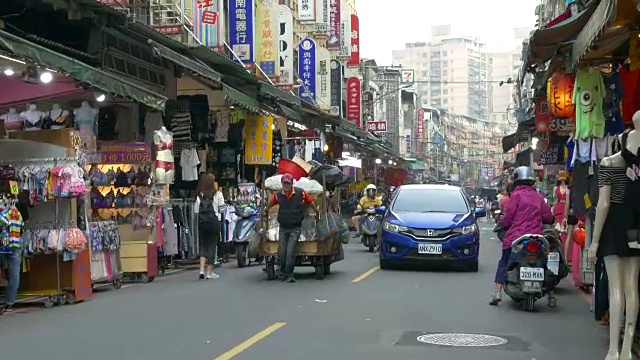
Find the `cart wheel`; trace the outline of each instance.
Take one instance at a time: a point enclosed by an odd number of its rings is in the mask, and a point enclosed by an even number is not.
[[[315,266],[315,278],[316,280],[320,280],[324,279],[325,275],[325,269],[323,265],[321,264]]]
[[[74,292],[67,292],[65,295],[65,297],[67,304],[75,304],[77,301],[76,297]]]
[[[272,261],[268,261],[266,265],[267,279],[270,280],[274,280],[276,279],[275,266],[273,262]]]
[[[153,276],[148,276],[148,281],[149,283],[154,281],[155,277]]]
[[[258,264],[262,264],[264,261],[264,257],[260,256],[258,256],[257,258],[256,256],[255,262]]]
[[[113,285],[114,289],[119,289],[121,288],[123,284],[122,285],[122,280],[120,279],[116,279],[113,281]]]
[[[146,274],[141,274],[139,277],[140,281],[144,283],[148,283],[152,281],[149,276],[145,273]]]
[[[46,298],[44,302],[44,307],[47,308],[52,308],[54,306],[54,302],[53,298],[49,297],[50,298]]]
[[[324,257],[322,263],[323,267],[324,275],[329,275],[331,271],[331,266],[330,257]]]

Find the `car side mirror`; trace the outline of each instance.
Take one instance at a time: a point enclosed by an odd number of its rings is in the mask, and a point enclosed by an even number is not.
[[[474,212],[474,216],[477,218],[487,217],[486,216],[486,210],[483,208],[476,208]]]

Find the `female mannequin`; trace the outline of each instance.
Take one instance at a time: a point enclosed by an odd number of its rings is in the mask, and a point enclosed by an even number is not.
[[[85,135],[94,135],[96,131],[94,131],[97,119],[98,110],[92,107],[87,101],[83,101],[80,107],[74,110],[74,117],[75,123],[81,133]]]
[[[175,169],[173,151],[173,134],[163,126],[160,129],[154,132],[153,139],[156,149],[155,169],[156,183],[161,184],[174,184]]]
[[[638,274],[640,270],[640,246],[637,240],[638,228],[640,228],[640,221],[632,215],[637,212],[640,183],[636,172],[631,167],[640,163],[640,158],[637,158],[640,147],[640,130],[634,130],[623,136],[623,150],[602,160],[599,172],[599,182],[600,190],[595,218],[592,242],[588,251],[589,260],[594,263],[596,257],[604,259],[609,285],[610,317],[610,345],[605,360],[631,360],[639,304],[638,295]],[[626,320],[622,349],[618,348],[623,315]],[[640,129],[640,110],[633,115],[632,120],[636,129]]]
[[[59,104],[53,104],[51,108],[47,114],[47,118],[45,122],[47,122],[51,129],[60,129],[66,127],[66,122],[69,115],[68,111],[61,108]]]
[[[569,205],[570,191],[568,187],[568,176],[563,170],[558,177],[558,184],[554,189],[554,199],[553,212],[555,219],[557,228],[561,233],[561,237],[564,247],[564,253],[567,258],[570,258],[569,253],[569,245],[566,241],[566,234],[567,226],[566,222],[569,209]]]
[[[34,131],[42,129],[43,123],[44,113],[38,110],[36,104],[30,104],[27,111],[20,113],[20,116],[23,120],[24,127],[26,131]]]
[[[12,131],[17,131],[22,130],[23,126],[23,121],[20,116],[16,109],[16,108],[9,108],[9,112],[0,116],[0,119],[4,121],[5,131],[9,132]]]

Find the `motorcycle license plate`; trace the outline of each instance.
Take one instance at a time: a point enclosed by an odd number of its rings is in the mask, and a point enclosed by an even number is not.
[[[524,281],[523,284],[523,292],[528,293],[534,293],[541,292],[542,290],[541,282],[529,281]]]
[[[536,282],[540,281],[544,281],[544,269],[542,268],[520,267],[520,280],[528,281],[532,281]]]
[[[555,275],[558,275],[559,271],[559,268],[560,256],[559,252],[551,252],[548,254],[547,261],[547,267],[549,271]]]
[[[421,254],[442,254],[442,244],[418,244],[418,253]]]

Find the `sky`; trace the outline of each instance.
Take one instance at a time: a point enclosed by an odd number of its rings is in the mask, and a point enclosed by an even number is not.
[[[360,24],[360,45],[362,58],[375,59],[378,65],[391,65],[392,50],[405,48],[405,43],[421,41],[428,42],[431,37],[431,26],[452,24],[453,35],[467,35],[476,36],[489,45],[491,49],[502,50],[511,50],[513,46],[513,28],[522,27],[534,27],[535,23],[534,13],[536,5],[540,4],[542,0],[371,0],[356,0],[356,6]]]

